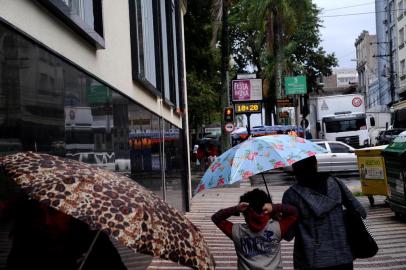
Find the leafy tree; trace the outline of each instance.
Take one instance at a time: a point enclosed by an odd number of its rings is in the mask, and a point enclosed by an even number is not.
[[[276,101],[276,97],[282,94],[282,84],[283,74],[306,74],[308,79],[308,89],[318,90],[317,85],[317,80],[320,75],[330,75],[332,67],[337,65],[337,61],[333,54],[329,56],[320,46],[320,32],[321,22],[319,18],[320,12],[311,0],[261,0],[255,1],[241,0],[233,5],[230,16],[232,44],[232,53],[237,71],[244,71],[249,67],[254,69],[269,87],[265,87],[264,95],[265,107],[267,111],[266,115],[270,116]],[[271,122],[268,117],[267,123]]]
[[[184,18],[185,36],[185,48],[187,76],[189,117],[190,127],[199,131],[202,125],[215,122],[219,122],[221,114],[220,107],[220,95],[221,91],[220,76],[220,62],[219,49],[210,46],[212,36],[211,3],[207,1],[189,1],[187,12]]]
[[[320,11],[315,4],[312,4],[309,10],[306,11],[303,23],[297,30],[291,38],[285,54],[288,56],[288,72],[289,72],[295,75],[300,74],[304,74],[307,76],[308,88],[308,92],[318,92],[321,90],[317,80],[322,76],[329,76],[332,72],[332,68],[338,64],[334,54],[327,54],[320,45],[321,41],[320,34],[321,21],[319,15],[320,15]]]

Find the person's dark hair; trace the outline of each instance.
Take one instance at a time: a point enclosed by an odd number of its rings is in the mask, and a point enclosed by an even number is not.
[[[318,190],[322,185],[325,189],[326,180],[330,175],[327,173],[319,173],[317,167],[317,160],[315,156],[312,156],[297,162],[292,165],[294,174],[297,181],[299,185],[305,186],[314,189]]]
[[[247,192],[240,197],[240,203],[245,202],[249,203],[249,207],[259,214],[262,212],[262,209],[265,203],[272,203],[272,199],[267,193],[257,188],[253,190],[248,192]]]
[[[317,160],[315,156],[312,156],[307,158],[294,163],[293,163],[292,167],[295,174],[301,174],[312,173],[317,172]]]

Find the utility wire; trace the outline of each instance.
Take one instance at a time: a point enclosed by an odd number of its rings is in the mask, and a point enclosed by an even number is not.
[[[344,14],[328,15],[320,15],[320,17],[341,17],[348,16],[363,15],[368,14],[385,13],[389,11],[374,11],[372,12],[367,12],[351,13]],[[401,10],[406,10],[406,9],[395,9],[390,11],[393,12]]]
[[[323,13],[329,11],[331,11],[345,9],[356,7],[368,5],[374,4],[376,2],[372,1],[374,2],[369,2],[355,5],[347,6],[339,7],[337,8],[325,9],[321,12]]]

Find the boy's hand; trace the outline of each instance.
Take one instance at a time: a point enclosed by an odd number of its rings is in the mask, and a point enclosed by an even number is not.
[[[238,204],[238,211],[242,213],[243,212],[249,207],[249,203],[245,202],[242,202]]]
[[[265,203],[262,209],[265,214],[267,214],[271,213],[273,208],[271,203]]]

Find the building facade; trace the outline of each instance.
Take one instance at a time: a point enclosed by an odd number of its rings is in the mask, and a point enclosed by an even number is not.
[[[321,82],[323,85],[322,95],[329,95],[342,94],[351,93],[355,92],[358,85],[358,75],[357,70],[353,69],[345,68],[341,68],[337,69],[333,69],[332,75],[326,77],[322,77],[322,81]]]
[[[400,67],[399,53],[403,54],[402,38],[404,35],[403,30],[399,32],[399,22],[403,20],[403,16],[398,9],[399,5],[403,5],[400,0],[383,0],[385,1],[375,0],[375,9],[381,11],[376,13],[376,22],[378,53],[376,57],[378,61],[378,82],[377,105],[389,107],[399,101],[400,77],[401,70]]]
[[[406,40],[405,41],[406,22],[406,0],[397,0],[397,12],[396,21],[398,38],[397,39],[398,60],[396,61],[398,73],[398,86],[396,90],[396,94],[400,95],[402,97],[406,98],[406,50],[405,46]]]
[[[187,111],[184,58],[183,17],[186,11],[186,0],[136,0],[122,1],[104,0],[3,0],[0,9],[0,155],[18,151],[37,151],[63,156],[90,163],[125,174],[154,192],[182,211],[188,210],[190,187]]]
[[[359,82],[359,86],[360,92],[364,94],[366,107],[367,110],[378,105],[379,97],[379,89],[378,87],[379,83],[377,73],[378,67],[376,57],[378,53],[377,47],[376,35],[370,35],[369,32],[364,30],[355,41],[356,53],[357,69]]]

